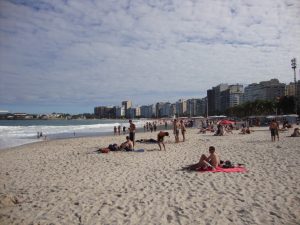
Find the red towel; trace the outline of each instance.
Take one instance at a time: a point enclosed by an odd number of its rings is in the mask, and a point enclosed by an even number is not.
[[[213,170],[210,168],[202,170],[199,170],[199,172],[223,172],[227,173],[234,172],[247,172],[246,168],[242,167],[227,168],[217,167],[216,170]]]

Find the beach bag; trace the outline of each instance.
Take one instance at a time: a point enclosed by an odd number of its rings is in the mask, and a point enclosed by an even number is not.
[[[104,153],[109,153],[110,149],[108,148],[103,148],[99,150],[101,151],[99,152]]]
[[[118,149],[118,148],[117,144],[110,144],[108,148],[112,151],[117,151]]]
[[[226,160],[222,166],[222,168],[234,168],[235,167],[233,163],[231,161],[227,160],[227,162]]]

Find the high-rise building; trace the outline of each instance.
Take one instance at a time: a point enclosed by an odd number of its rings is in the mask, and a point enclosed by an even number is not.
[[[112,107],[108,106],[99,106],[94,108],[94,113],[96,118],[114,118],[112,119],[116,118],[116,107],[110,106]]]
[[[246,87],[245,88],[245,92],[244,96],[246,101],[264,100],[273,100],[277,98],[285,95],[285,85],[284,83],[280,83],[278,79],[272,79],[269,81],[263,81],[258,84],[256,83],[251,84]]]
[[[140,107],[140,115],[141,113],[140,117],[143,118],[152,118],[153,116],[153,106],[151,105],[144,105]]]
[[[187,114],[189,117],[204,116],[206,115],[206,98],[201,98],[203,99],[197,98],[193,99],[188,99],[187,102]]]
[[[180,117],[183,116],[187,116],[187,101],[183,99],[179,99],[176,103],[176,115]]]
[[[123,101],[122,104],[123,108],[124,106],[125,113],[125,117],[128,118],[129,118],[129,114],[128,111],[132,106],[132,101],[128,100],[129,101]]]
[[[160,102],[156,103],[156,105],[155,114],[156,118],[169,117],[170,117],[171,113],[171,104],[168,102]]]

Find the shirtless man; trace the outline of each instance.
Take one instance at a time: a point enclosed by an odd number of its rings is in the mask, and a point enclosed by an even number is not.
[[[269,127],[271,134],[271,140],[272,142],[276,140],[276,136],[275,138],[276,135],[278,140],[279,141],[278,124],[275,119],[273,119],[270,124],[270,127]]]
[[[169,136],[169,133],[168,132],[160,131],[157,136],[157,142],[159,146],[159,147],[161,151],[161,144],[163,145],[164,149],[165,150],[166,150],[164,142],[164,138],[165,136]]]
[[[184,143],[185,139],[186,128],[183,122],[183,120],[180,120],[180,124],[181,132],[183,137],[183,141]]]
[[[177,119],[174,119],[173,124],[173,132],[175,136],[175,143],[178,143],[179,141],[179,130],[180,126],[178,122],[177,123]]]
[[[131,151],[133,151],[133,143],[130,139],[129,136],[126,136],[126,142],[122,143],[120,146],[120,150]]]
[[[134,147],[135,141],[135,135],[136,127],[134,123],[133,124],[132,120],[129,120],[130,127],[129,128],[129,136],[131,141],[132,141]]]
[[[214,146],[210,146],[209,149],[209,156],[202,154],[198,163],[186,167],[183,169],[193,170],[206,169],[210,167],[211,168],[214,170],[219,166],[220,166],[220,160],[219,156],[215,153],[215,148]]]

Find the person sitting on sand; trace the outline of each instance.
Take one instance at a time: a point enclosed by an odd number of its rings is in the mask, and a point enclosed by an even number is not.
[[[251,132],[255,132],[251,130],[250,131],[249,127],[245,128],[244,126],[239,134],[250,134]]]
[[[228,135],[229,133],[233,134],[232,129],[233,131],[233,127],[229,126],[225,126],[225,130]]]
[[[214,136],[223,136],[224,134],[224,127],[222,125],[218,124],[216,134],[215,132]]]
[[[119,150],[132,151],[134,150],[133,146],[133,142],[131,141],[129,136],[126,136],[126,142],[122,143],[119,148]]]
[[[300,137],[300,133],[299,128],[295,128],[293,134],[292,132],[291,137]]]
[[[166,150],[164,142],[164,138],[165,136],[169,136],[169,133],[168,132],[160,131],[157,136],[157,142],[159,146],[159,147],[161,151],[161,144],[163,145],[164,149],[165,150]]]
[[[220,167],[220,159],[218,155],[217,155],[215,151],[215,147],[214,146],[210,146],[209,149],[209,156],[202,154],[198,163],[190,165],[186,167],[184,167],[184,169],[191,170],[204,170],[210,168],[212,168],[214,171],[219,165]]]

